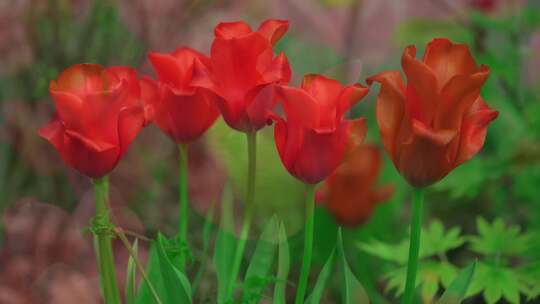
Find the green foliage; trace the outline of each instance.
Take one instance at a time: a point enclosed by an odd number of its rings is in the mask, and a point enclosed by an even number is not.
[[[146,267],[146,272],[149,280],[152,284],[156,291],[162,301],[161,296],[165,294],[166,290],[161,273],[156,242],[154,241],[151,246],[148,261]],[[157,304],[155,300],[147,283],[143,280],[140,285],[135,303],[138,304]]]
[[[186,275],[179,270],[172,264],[170,255],[165,248],[167,248],[171,242],[162,235],[158,234],[156,242],[160,271],[165,289],[165,294],[160,295],[163,302],[163,304],[190,303],[192,302],[191,295],[192,293],[190,283]]]
[[[412,19],[401,24],[398,29],[394,37],[394,38],[400,46],[404,46],[414,44],[419,46],[421,45],[425,45],[434,38],[443,37],[451,39],[452,41],[471,44],[473,36],[469,29],[458,23],[453,20],[418,19]]]
[[[130,255],[128,261],[126,273],[125,294],[125,298],[126,304],[135,304],[137,291],[136,276],[136,271],[137,271],[135,262],[134,258]],[[136,239],[132,247],[135,254],[139,253],[138,252],[138,240]]]
[[[472,277],[475,271],[476,266],[477,262],[475,261],[458,274],[454,281],[452,281],[440,299],[435,304],[459,304],[463,300],[471,282]]]
[[[419,258],[419,272],[416,284],[421,287],[421,296],[424,301],[429,302],[433,300],[438,291],[441,286],[447,287],[457,274],[457,268],[452,264],[447,261],[446,253],[463,245],[465,240],[461,233],[459,228],[452,228],[447,231],[445,231],[441,221],[435,220],[426,228],[422,229]],[[358,244],[360,249],[386,261],[390,262],[394,265],[392,270],[386,272],[382,277],[387,280],[386,293],[395,290],[395,296],[403,295],[406,279],[409,239],[407,238],[396,244],[389,244],[374,240],[368,243],[362,243]]]
[[[279,227],[278,242],[279,240],[278,251],[278,267],[276,280],[274,288],[273,304],[286,304],[286,288],[288,275],[290,267],[290,256],[289,247],[288,243],[287,236],[284,224],[280,221]]]
[[[470,295],[481,293],[488,304],[496,303],[502,298],[511,303],[520,303],[520,293],[530,298],[536,298],[539,294],[536,286],[540,285],[540,272],[538,263],[521,267],[516,265],[516,261],[524,261],[532,235],[521,232],[519,226],[506,226],[502,220],[498,218],[491,223],[482,218],[477,218],[477,225],[478,235],[469,237],[469,247],[471,251],[481,254],[485,258],[479,263],[468,293]]]
[[[324,293],[329,277],[331,276],[333,267],[335,262],[336,248],[334,248],[331,252],[318,277],[314,287],[313,288],[305,303],[308,304],[319,304]]]
[[[232,195],[230,187],[226,186],[222,196],[222,208],[221,227],[218,229],[214,252],[213,261],[217,276],[218,288],[217,303],[225,303],[227,299],[226,298],[227,287],[229,286],[231,278],[230,279],[232,265],[232,261],[234,257],[236,245],[236,237],[232,234],[234,231],[232,217]]]
[[[526,234],[522,234],[520,228],[517,226],[506,227],[502,219],[498,218],[494,220],[490,225],[484,218],[480,217],[477,220],[478,235],[469,238],[470,246],[470,250],[488,257],[496,257],[499,259],[504,257],[519,256],[525,253],[528,247],[530,236]]]
[[[427,228],[422,230],[422,237],[420,251],[419,272],[417,281],[423,302],[431,304],[441,285],[447,289],[448,296],[441,298],[448,303],[459,303],[455,298],[462,298],[463,293],[468,297],[481,293],[485,301],[489,304],[495,303],[503,298],[510,303],[519,303],[520,293],[530,299],[534,299],[540,295],[538,288],[540,284],[540,263],[523,264],[530,253],[528,249],[536,234],[523,233],[518,226],[506,226],[501,218],[495,219],[491,224],[482,218],[477,218],[477,225],[478,235],[462,237],[458,228],[452,228],[445,231],[440,221],[434,221]],[[391,269],[382,276],[387,281],[386,292],[394,290],[397,297],[404,292],[406,273],[406,266],[408,250],[408,238],[396,244],[388,244],[378,241],[358,244],[360,249],[369,253],[392,264]],[[480,254],[482,258],[475,266],[471,265],[464,270],[456,277],[459,269],[447,260],[446,253],[451,250],[462,247],[465,243],[471,252]]]
[[[279,231],[279,222],[276,216],[273,216],[267,224],[261,235],[251,259],[245,275],[243,286],[243,303],[259,303],[264,290],[270,282],[274,281],[274,278],[270,274],[271,269],[274,264],[278,243]]]
[[[292,177],[283,167],[276,151],[272,130],[268,128],[258,132],[257,139],[257,174],[254,217],[268,218],[275,213],[285,222],[289,231],[299,231],[302,227],[302,223],[297,219],[302,215],[303,185]],[[232,188],[239,193],[238,197],[243,198],[246,190],[247,150],[245,134],[231,129],[220,118],[209,131],[207,137],[211,150],[215,152],[226,168]]]
[[[352,272],[348,264],[345,253],[341,228],[338,231],[337,246],[337,250],[341,273],[342,278],[341,291],[342,297],[340,302],[344,304],[363,303],[369,303],[369,299],[362,285],[361,284]]]

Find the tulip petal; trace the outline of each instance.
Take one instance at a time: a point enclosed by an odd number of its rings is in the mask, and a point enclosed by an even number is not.
[[[285,20],[270,19],[262,23],[258,29],[257,32],[267,39],[274,46],[282,37],[287,31],[289,26],[289,22]]]
[[[66,128],[82,131],[83,129],[84,122],[84,118],[88,113],[82,109],[84,109],[83,99],[82,101],[79,96],[68,92],[60,91],[55,90],[51,84],[50,94],[55,104],[58,116],[60,120],[64,122]]]
[[[427,127],[423,122],[412,119],[412,129],[415,135],[424,139],[430,141],[434,144],[440,146],[445,146],[449,144],[453,140],[457,134],[457,132],[453,130],[434,130]]]
[[[299,153],[294,163],[292,174],[304,182],[311,184],[315,184],[320,182],[330,176],[335,169],[340,165],[345,155],[350,133],[351,121],[343,121],[340,125],[334,132],[326,133],[318,133],[310,129],[304,129],[303,134],[303,139]]]
[[[320,120],[318,129],[323,132],[326,131],[332,131],[337,128],[342,116],[338,111],[338,104],[340,101],[340,97],[344,88],[342,84],[337,81],[321,75],[312,74],[304,76],[302,84],[302,89],[304,90],[317,102],[320,109]]]
[[[450,41],[451,40],[438,38],[432,41],[427,45],[423,60],[433,71],[437,77],[439,85],[443,86],[453,77],[457,75],[473,74],[477,69],[476,64],[466,44],[455,44]]]
[[[416,59],[416,50],[415,46],[410,46],[405,49],[402,58],[402,63],[403,69],[407,77],[408,94],[412,93],[415,98],[410,98],[408,95],[406,99],[406,110],[410,117],[421,121],[427,125],[430,125],[435,115],[438,104],[438,83],[434,73],[431,70],[425,63]]]
[[[390,71],[388,72],[384,72],[368,78],[366,81],[370,86],[373,82],[379,82],[381,86],[377,100],[376,109],[376,115],[379,128],[381,133],[381,137],[385,148],[393,159],[396,154],[396,142],[400,127],[405,115],[405,89],[400,71]]]
[[[451,158],[449,155],[448,148],[452,139],[456,137],[456,132],[452,130],[433,130],[426,127],[422,122],[416,120],[412,122],[412,135],[409,140],[402,143],[397,148],[398,155],[394,161],[398,170],[410,184],[416,187],[424,187],[438,181],[448,174],[453,167]]]
[[[242,21],[237,22],[221,22],[215,27],[214,32],[216,38],[228,39],[237,38],[250,34],[252,31],[251,27],[246,23]]]
[[[59,151],[62,158],[65,162],[86,176],[93,178],[100,178],[109,173],[116,165],[120,158],[119,147],[115,146],[111,146],[106,143],[97,142],[75,132],[65,133],[63,149]],[[96,151],[96,147],[99,147],[100,151]]]
[[[481,97],[475,102],[476,110],[465,118],[463,123],[460,144],[459,150],[455,164],[457,166],[473,157],[483,146],[487,132],[487,127],[492,121],[498,117],[498,112],[489,108],[485,103]]]
[[[144,105],[145,126],[150,123],[154,120],[155,111],[155,107],[157,107],[159,102],[158,87],[157,82],[147,76],[143,76],[140,80],[141,95],[141,99]]]
[[[61,150],[63,146],[63,138],[65,129],[62,122],[59,119],[55,119],[43,127],[38,130],[38,134],[43,138],[49,141],[57,150]]]
[[[224,39],[216,38],[212,45],[211,54],[213,73],[228,99],[243,99],[245,93],[258,84],[261,75],[265,72],[272,61],[272,50],[268,42],[255,32],[241,38],[233,39]]]
[[[482,66],[476,73],[469,75],[459,75],[452,78],[446,85],[441,92],[442,102],[441,109],[437,118],[434,124],[436,128],[442,128],[459,130],[463,117],[471,106],[477,99],[479,97],[481,88],[489,75],[489,70],[486,66]]]
[[[86,149],[96,152],[105,152],[116,148],[116,146],[109,143],[93,139],[91,139],[78,132],[71,130],[67,129],[69,130],[65,130],[64,134],[72,139],[76,140],[85,146]]]
[[[247,99],[250,101],[246,108],[246,112],[253,129],[257,130],[260,129],[266,125],[270,125],[272,121],[269,116],[277,101],[276,94],[276,89],[274,84],[270,84],[257,87],[249,92]]]
[[[178,89],[185,89],[189,86],[193,73],[194,57],[188,56],[181,56],[180,59],[168,54],[150,53],[148,57],[156,72],[158,80],[169,85],[173,86]]]
[[[132,106],[121,109],[118,115],[118,121],[117,128],[119,144],[120,152],[120,156],[124,154],[127,150],[130,144],[135,138],[144,124],[144,108],[139,106]]]
[[[350,120],[350,136],[348,144],[349,151],[357,148],[362,144],[367,133],[368,128],[367,124],[367,120],[365,117],[361,117],[353,120]]]
[[[303,137],[304,135],[302,127],[287,122],[280,117],[274,116],[274,118],[277,122],[274,129],[274,134],[276,146],[281,160],[285,168],[293,175],[295,175],[294,170],[294,164],[298,158],[303,142]]]
[[[215,121],[219,115],[219,111],[213,99],[218,97],[210,92],[200,88],[194,95],[179,95],[168,87],[165,86],[161,88],[161,102],[156,109],[155,121],[158,126],[177,143],[189,143],[200,137]]]
[[[288,84],[290,80],[291,76],[291,69],[287,58],[285,54],[282,52],[273,59],[272,63],[264,73],[261,80],[259,84],[275,83],[284,84]]]
[[[319,122],[320,112],[321,111],[316,100],[302,89],[285,86],[278,86],[277,90],[282,103],[284,111],[287,117],[287,120],[293,123],[301,125],[307,128],[316,129],[320,126]]]
[[[337,112],[337,119],[343,116],[343,114],[361,100],[365,96],[368,94],[369,90],[368,88],[363,86],[360,84],[355,84],[350,86],[346,86],[342,91],[338,99]]]
[[[56,91],[61,91],[68,92],[82,96],[88,92],[105,91],[109,90],[110,87],[114,87],[118,83],[119,79],[114,74],[109,72],[102,66],[95,64],[76,64],[64,70],[59,76],[56,82],[51,82],[51,88]]]

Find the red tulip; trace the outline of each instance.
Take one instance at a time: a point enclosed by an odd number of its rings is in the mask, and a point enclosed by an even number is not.
[[[382,163],[382,156],[380,150],[375,145],[361,145],[346,156],[344,161],[326,181],[324,185],[317,193],[318,200],[323,202],[332,215],[336,218],[337,222],[345,226],[356,226],[365,222],[370,216],[375,207],[380,203],[387,200],[393,194],[393,188],[389,186],[378,187],[376,186]]]
[[[85,175],[92,178],[99,178],[109,173],[116,165],[145,123],[144,109],[140,101],[140,90],[135,71],[127,67],[119,67],[105,68],[99,65],[91,64],[77,64],[63,71],[56,81],[51,81],[49,90],[52,98],[56,105],[57,115],[50,123],[39,130],[39,134],[50,142],[58,151],[61,157],[66,163]]]
[[[277,121],[274,134],[277,148],[281,159],[285,167],[292,175],[308,184],[316,184],[329,176],[341,163],[352,138],[358,141],[362,140],[367,129],[364,118],[349,120],[343,118],[344,113],[352,106],[367,94],[368,89],[358,84],[350,86],[343,86],[338,82],[319,75],[308,75],[304,77],[301,89],[284,86],[279,88],[286,119],[275,117]]]
[[[228,125],[237,130],[245,132],[256,131],[271,122],[270,115],[276,101],[274,88],[276,84],[287,84],[290,79],[290,68],[286,56],[282,53],[274,58],[272,49],[273,45],[284,35],[288,28],[288,21],[268,20],[261,24],[257,31],[252,31],[249,25],[243,22],[219,23],[215,29],[215,37],[211,49],[211,67],[207,68],[203,64],[199,64],[198,74],[195,81],[195,85],[208,88],[219,96],[218,105],[224,118]]]
[[[186,144],[191,142],[201,136],[215,121],[219,115],[219,110],[215,104],[217,96],[209,90],[192,85],[194,70],[197,62],[206,68],[210,68],[210,60],[202,54],[190,48],[179,48],[170,54],[150,53],[149,58],[157,74],[158,84],[146,77],[141,80],[143,99],[145,103],[150,104],[153,110],[153,120],[160,129],[176,142]]]
[[[412,186],[425,187],[443,178],[452,170],[473,156],[482,148],[485,138],[488,124],[498,116],[498,112],[489,108],[480,96],[480,91],[489,74],[489,69],[485,66],[477,66],[466,45],[455,44],[446,39],[434,39],[427,47],[424,57],[420,60],[416,59],[416,50],[414,46],[407,47],[402,58],[402,64],[408,83],[404,84],[399,71],[387,71],[367,79],[368,85],[375,81],[381,83],[381,87],[377,103],[377,119],[385,148],[397,169]]]
[[[469,6],[475,9],[480,10],[486,12],[491,12],[495,10],[498,4],[498,0],[469,0]]]

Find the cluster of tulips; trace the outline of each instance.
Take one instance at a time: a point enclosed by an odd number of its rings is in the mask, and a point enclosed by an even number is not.
[[[148,57],[157,75],[157,81],[145,75],[140,77],[133,68],[123,66],[105,67],[95,64],[78,64],[68,68],[50,85],[50,94],[56,106],[56,117],[38,132],[58,150],[65,163],[93,180],[96,192],[96,214],[91,224],[95,234],[103,296],[107,303],[119,303],[111,244],[111,225],[107,200],[108,182],[106,177],[115,167],[141,129],[152,122],[178,145],[180,153],[180,195],[179,236],[185,242],[187,238],[188,203],[187,190],[188,146],[207,131],[220,115],[231,128],[246,134],[248,150],[247,192],[241,229],[231,269],[233,279],[238,276],[252,219],[256,173],[256,140],[258,130],[274,124],[275,146],[287,172],[306,184],[304,257],[296,292],[296,303],[304,303],[310,266],[313,237],[314,190],[316,185],[327,178],[330,186],[339,176],[338,166],[346,161],[353,164],[371,158],[369,149],[359,147],[367,130],[365,118],[345,119],[345,113],[368,93],[369,88],[360,84],[345,85],[321,75],[305,75],[300,87],[289,86],[291,71],[286,54],[273,54],[273,47],[288,30],[288,21],[266,20],[255,32],[246,22],[230,22],[217,24],[209,57],[188,47],[179,48],[171,53],[150,53]],[[407,279],[404,303],[412,303],[419,247],[423,189],[445,177],[449,172],[476,154],[483,147],[488,125],[499,113],[489,108],[480,95],[480,91],[489,74],[487,66],[477,66],[466,45],[452,43],[447,39],[435,39],[427,45],[423,59],[417,59],[415,46],[406,47],[402,57],[402,65],[407,81],[403,80],[401,71],[387,71],[367,78],[368,86],[375,82],[381,84],[376,106],[376,116],[383,144],[395,167],[413,188],[413,210]],[[233,297],[234,291],[231,286],[228,297]]]

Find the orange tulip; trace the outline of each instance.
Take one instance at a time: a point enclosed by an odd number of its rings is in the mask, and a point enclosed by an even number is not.
[[[361,145],[353,150],[346,158],[344,162],[336,170],[326,181],[324,185],[317,193],[317,200],[323,202],[329,211],[335,218],[338,223],[345,226],[356,226],[365,222],[371,215],[375,207],[380,203],[389,199],[393,192],[393,187],[389,185],[378,187],[376,186],[382,163],[382,157],[380,149],[376,146],[372,145]]]
[[[416,46],[407,46],[402,57],[402,66],[407,79],[405,85],[399,71],[386,71],[367,79],[368,84],[375,82],[381,83],[381,87],[377,102],[376,115],[384,146],[397,169],[412,186],[424,187],[439,181],[455,168],[475,155],[483,146],[487,131],[487,125],[498,116],[498,112],[489,108],[480,95],[480,91],[489,74],[489,68],[483,65],[477,66],[466,45],[453,43],[447,39],[435,39],[429,43],[421,60],[416,59]]]

